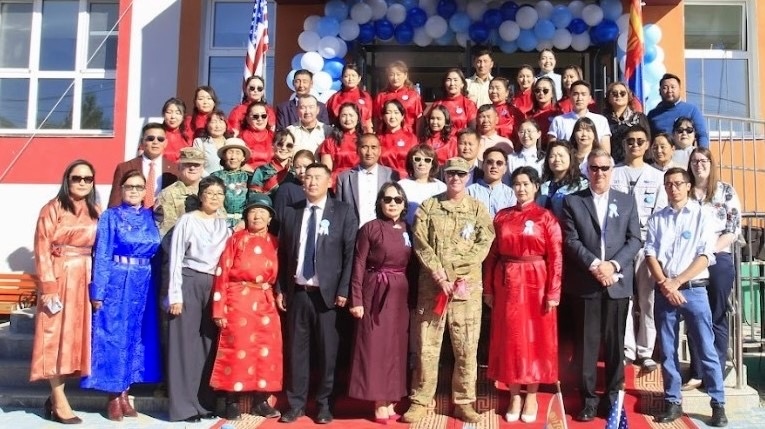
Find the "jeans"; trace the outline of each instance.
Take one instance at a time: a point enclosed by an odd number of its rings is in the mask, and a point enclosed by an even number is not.
[[[681,316],[685,321],[688,335],[694,342],[698,354],[697,358],[701,369],[701,378],[711,399],[712,405],[725,404],[722,374],[713,340],[712,318],[706,288],[698,287],[680,291],[687,302],[682,305],[675,307],[658,290],[655,296],[655,320],[662,352],[661,362],[665,396],[665,402],[680,404],[682,399],[681,392],[681,376],[679,370],[679,357],[678,353],[679,339],[679,324]]]

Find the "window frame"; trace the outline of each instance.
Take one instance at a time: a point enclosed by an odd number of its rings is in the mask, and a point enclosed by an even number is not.
[[[29,81],[26,128],[0,128],[0,135],[28,135],[32,133],[36,135],[74,135],[113,136],[117,118],[113,110],[112,115],[112,129],[81,129],[83,89],[84,81],[92,79],[114,80],[116,89],[116,70],[87,68],[90,21],[89,4],[94,3],[107,3],[116,5],[119,21],[119,0],[78,0],[77,27],[75,46],[75,62],[73,70],[40,70],[40,57],[42,37],[43,0],[2,0],[0,3],[13,3],[32,4],[31,36],[28,68],[0,68],[0,79],[25,79]],[[40,81],[47,79],[71,79],[73,83],[69,90],[72,94],[72,129],[54,129],[37,126],[37,112]],[[113,33],[119,35],[118,29]],[[117,98],[115,92],[114,103]],[[63,93],[57,101],[62,99]]]

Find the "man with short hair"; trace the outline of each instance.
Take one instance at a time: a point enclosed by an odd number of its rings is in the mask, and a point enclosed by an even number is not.
[[[153,207],[159,192],[177,181],[178,167],[176,163],[164,158],[164,152],[167,146],[166,134],[163,125],[155,122],[145,124],[142,130],[139,146],[142,154],[130,160],[118,164],[115,170],[108,204],[109,208],[118,206],[122,203],[120,183],[124,174],[133,170],[141,171],[146,181],[146,193],[144,200],[144,207]]]
[[[610,152],[611,145],[610,140],[611,133],[608,121],[604,116],[589,111],[588,107],[592,100],[592,87],[588,82],[580,80],[572,83],[569,92],[569,97],[572,101],[572,111],[556,117],[553,119],[548,132],[548,138],[550,142],[557,140],[571,140],[575,123],[581,118],[586,117],[592,120],[595,126],[600,145],[606,152]]]
[[[297,107],[299,114],[299,120],[286,128],[294,136],[295,140],[294,152],[305,149],[310,151],[316,155],[318,148],[325,138],[330,135],[332,128],[324,122],[320,121],[317,115],[319,110],[319,102],[313,95],[307,94],[297,96]]]
[[[482,203],[488,209],[492,219],[496,216],[497,212],[505,208],[514,206],[516,203],[516,199],[513,189],[501,181],[507,172],[507,153],[503,148],[494,146],[489,148],[484,151],[482,165],[483,177],[476,182],[467,187],[467,193]]]
[[[681,117],[686,117],[691,118],[694,126],[698,147],[709,148],[709,138],[706,126],[706,121],[698,107],[694,105],[681,100],[681,81],[679,77],[670,73],[666,73],[661,78],[659,84],[659,91],[662,101],[646,115],[650,123],[651,134],[657,134],[661,132],[672,134],[674,121]]]
[[[502,149],[507,153],[512,153],[515,149],[512,141],[502,136],[497,133],[497,126],[499,118],[495,107],[491,104],[480,106],[477,112],[476,128],[480,136],[480,152],[479,160],[483,161],[482,155],[487,148],[498,147]]]
[[[187,197],[197,195],[199,183],[202,177],[205,158],[204,152],[196,148],[187,147],[180,150],[178,181],[167,187],[158,195],[154,207],[154,219],[158,226],[161,236],[165,236],[176,223],[180,216],[186,213]]]
[[[654,418],[657,423],[670,423],[683,415],[680,372],[678,366],[677,348],[680,318],[684,319],[688,335],[698,352],[701,363],[703,383],[711,399],[712,416],[707,425],[715,427],[725,427],[728,422],[724,407],[725,399],[722,371],[714,344],[714,333],[712,329],[712,317],[706,288],[709,283],[709,266],[714,264],[719,222],[713,214],[689,198],[692,187],[690,174],[682,168],[672,167],[664,175],[663,183],[668,195],[669,205],[649,218],[645,248],[646,262],[656,284],[655,314],[662,354],[661,363],[664,387],[665,411]]]
[[[377,194],[382,186],[387,182],[396,182],[400,179],[398,173],[391,168],[378,164],[381,152],[379,139],[375,134],[367,133],[360,136],[357,140],[357,152],[360,161],[358,166],[342,173],[338,177],[336,188],[336,198],[352,206],[359,221],[359,227],[372,220],[376,219],[376,212]]]
[[[473,64],[475,71],[474,75],[466,79],[467,85],[468,98],[474,102],[479,107],[487,104],[491,105],[492,103],[488,95],[489,84],[493,77],[491,71],[494,66],[494,62],[491,56],[491,50],[487,48],[478,48],[473,55]]]
[[[457,138],[458,156],[466,161],[470,167],[469,172],[465,186],[467,187],[482,177],[483,173],[480,167],[480,162],[479,158],[480,152],[480,145],[478,133],[473,128],[467,128],[460,130],[457,134]],[[443,181],[446,182],[447,178],[443,173]]]
[[[293,84],[295,91],[288,101],[276,105],[277,125],[276,123],[277,130],[285,129],[289,126],[298,122],[301,116],[298,107],[298,98],[303,95],[307,95],[311,94],[313,73],[304,69],[298,69],[293,76]],[[329,123],[328,113],[325,104],[317,101],[318,110],[317,113],[318,120],[326,124]]]
[[[626,161],[614,169],[611,188],[633,196],[638,212],[642,241],[646,238],[648,218],[654,213],[667,205],[667,197],[663,185],[663,172],[645,163],[643,157],[650,144],[649,132],[640,125],[634,125],[627,129],[622,142]],[[636,361],[646,372],[657,370],[656,362],[652,359],[656,337],[656,329],[654,321],[654,285],[645,262],[643,249],[640,249],[635,260],[635,297],[639,310],[636,327],[633,315],[633,300],[630,300],[625,330],[625,356],[628,360]]]

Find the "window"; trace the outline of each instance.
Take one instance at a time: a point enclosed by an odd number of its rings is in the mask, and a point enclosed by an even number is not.
[[[0,134],[26,134],[37,129],[44,129],[46,134],[66,133],[89,134],[112,134],[114,121],[115,78],[117,39],[117,30],[109,31],[117,24],[119,8],[117,0],[50,0],[6,1],[0,0]]]
[[[207,0],[207,30],[203,48],[202,81],[213,87],[217,93],[220,108],[227,112],[240,103],[242,98],[242,84],[245,58],[248,44],[249,31],[252,19],[253,0]],[[266,57],[266,66],[264,79],[266,84],[266,99],[273,105],[274,48],[276,39],[274,33],[276,17],[276,7],[274,1],[268,0],[269,48]]]
[[[748,29],[754,28],[754,24],[749,20],[755,15],[752,9],[755,3],[750,0],[694,0],[685,2],[685,41],[687,93],[687,101],[700,107],[704,114],[746,118],[753,117],[755,95],[749,82],[754,73],[752,69],[754,62]]]

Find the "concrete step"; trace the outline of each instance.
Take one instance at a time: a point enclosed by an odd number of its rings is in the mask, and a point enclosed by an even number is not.
[[[760,406],[760,399],[757,390],[749,386],[743,386],[740,390],[733,387],[725,387],[725,408],[727,413],[741,413],[748,412]],[[704,416],[711,416],[710,398],[704,390],[695,390],[682,392],[683,402],[683,411],[687,414],[696,414]]]
[[[14,333],[9,323],[4,323],[0,325],[0,361],[7,359],[25,360],[29,361],[31,357],[34,338],[33,334]],[[2,371],[2,366],[0,366],[0,371]]]
[[[46,384],[13,387],[0,387],[0,408],[6,408],[42,409],[46,400],[50,394],[50,386]],[[67,397],[73,409],[78,410],[99,412],[104,410],[107,398],[105,393],[98,391],[67,386],[66,391]],[[130,390],[131,401],[140,413],[161,413],[167,411],[168,401],[166,397],[154,396],[154,385],[141,385]]]
[[[31,367],[29,359],[4,359],[0,360],[0,391],[10,387],[46,386],[50,385],[45,381],[40,381],[32,383],[29,382],[30,368]],[[69,378],[65,380],[67,388],[79,386],[80,378]]]
[[[32,307],[13,311],[10,316],[10,328],[13,333],[22,334],[34,334],[35,326],[35,321],[36,307]]]

